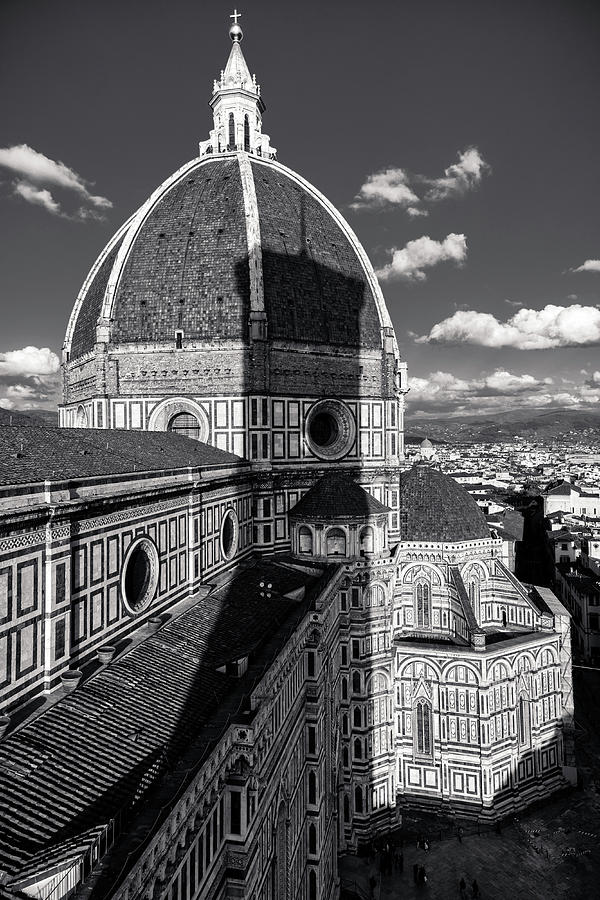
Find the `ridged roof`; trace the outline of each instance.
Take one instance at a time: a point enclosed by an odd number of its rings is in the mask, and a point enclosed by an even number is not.
[[[310,590],[322,573],[318,570],[313,575],[261,561],[242,567],[224,584],[85,682],[78,689],[0,743],[0,868],[12,876],[31,871],[43,872],[75,846],[84,844],[90,829],[105,824],[122,810],[129,808],[145,777],[165,759],[170,765],[184,755],[187,763],[178,769],[180,780],[196,768],[239,710],[242,701],[263,674],[265,665],[280,648],[308,604],[287,598],[286,594],[303,586]],[[145,798],[149,815],[145,825],[155,826],[179,787],[173,774],[163,793]],[[224,663],[253,653],[247,673],[239,680],[217,671]],[[116,879],[124,863],[107,869],[106,876]],[[97,896],[113,896],[110,886]],[[261,581],[271,585],[268,594],[261,589]]]
[[[110,307],[111,339],[115,344],[173,341],[177,329],[183,330],[186,341],[247,340],[251,296],[247,231],[248,203],[252,203],[260,228],[264,302],[269,338],[311,343],[381,348],[381,324],[374,292],[375,280],[336,214],[317,193],[281,165],[248,155],[256,196],[250,199],[242,178],[240,155],[205,157],[186,166],[156,191],[151,201],[132,218],[121,239],[104,254],[72,320],[71,360],[95,348],[97,318]]]
[[[431,542],[455,542],[490,538],[490,532],[485,517],[472,496],[453,478],[426,464],[418,464],[400,475],[400,540]]]
[[[160,471],[191,467],[226,467],[243,463],[241,457],[173,432],[74,428],[63,428],[37,425],[19,426],[2,425],[0,429],[0,485],[36,483],[46,479],[53,480],[71,479],[149,471]]]
[[[344,473],[331,472],[320,478],[290,511],[290,515],[304,519],[311,519],[328,521],[340,518],[360,518],[389,513],[389,508],[385,506]]]

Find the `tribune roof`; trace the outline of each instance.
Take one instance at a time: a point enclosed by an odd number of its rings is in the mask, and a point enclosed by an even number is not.
[[[388,513],[390,510],[360,486],[348,475],[342,472],[331,472],[320,478],[290,511],[290,515],[300,518],[327,521],[342,518],[361,518]]]
[[[400,475],[400,538],[405,541],[454,542],[485,539],[490,537],[489,527],[483,514],[473,497],[453,478],[426,464],[418,464]]]

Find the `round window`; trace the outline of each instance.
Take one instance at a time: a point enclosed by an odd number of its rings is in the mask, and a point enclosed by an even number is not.
[[[138,615],[150,605],[155,596],[159,573],[159,565],[158,552],[155,545],[149,538],[143,537],[131,544],[127,552],[124,562],[121,577],[121,592],[125,607],[130,615]]]
[[[178,413],[171,418],[168,424],[168,430],[196,440],[200,440],[201,434],[200,422],[192,413]]]
[[[309,448],[314,455],[322,459],[331,460],[337,460],[349,453],[355,441],[356,431],[355,421],[351,411],[343,402],[336,400],[322,400],[313,405],[308,414],[305,426],[305,437]]]
[[[232,559],[236,552],[238,547],[239,525],[239,521],[236,513],[233,508],[229,508],[226,512],[222,520],[220,534],[221,551],[224,558],[228,560]]]

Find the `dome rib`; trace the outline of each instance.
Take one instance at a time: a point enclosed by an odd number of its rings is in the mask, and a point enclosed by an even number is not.
[[[472,496],[456,480],[425,464],[417,464],[400,476],[400,536],[402,541],[421,542],[440,542],[447,543],[487,539],[491,537],[485,517]]]

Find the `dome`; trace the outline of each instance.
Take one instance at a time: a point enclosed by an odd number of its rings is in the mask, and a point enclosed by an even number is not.
[[[420,447],[422,448],[426,448],[428,449],[433,447],[433,445],[431,441],[427,438],[426,438],[421,442]]]
[[[180,331],[186,346],[211,341],[248,342],[251,311],[264,315],[268,340],[381,349],[381,328],[390,324],[373,270],[354,234],[334,207],[303,179],[279,163],[237,152],[195,159],[165,182],[113,238],[95,264],[80,294],[69,324],[65,345],[71,362],[95,349],[98,324],[108,327],[108,345],[172,344]]]
[[[290,511],[289,515],[295,518],[328,521],[339,519],[364,519],[375,516],[387,515],[391,510],[366,491],[348,475],[342,472],[330,472],[317,481]]]
[[[485,517],[472,496],[455,480],[428,465],[418,464],[400,475],[400,540],[426,542],[456,542],[487,539],[490,533]]]

